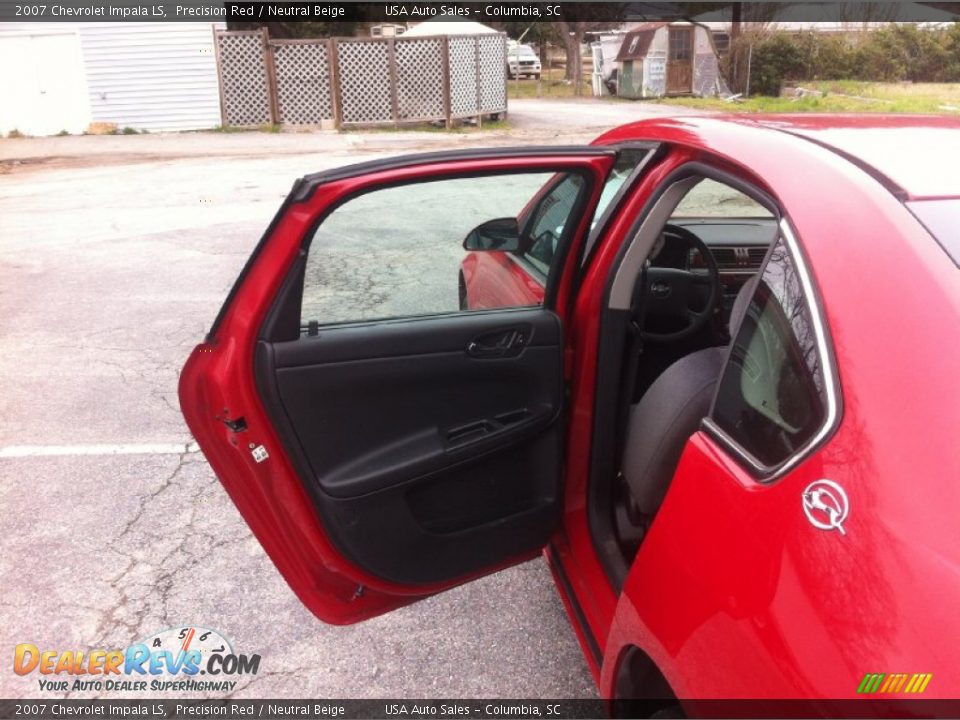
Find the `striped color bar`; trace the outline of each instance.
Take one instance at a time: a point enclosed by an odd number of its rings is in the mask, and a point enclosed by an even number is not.
[[[894,694],[898,693],[911,694],[918,694],[924,692],[933,676],[932,673],[909,674],[905,673],[867,673],[856,690],[858,694]]]

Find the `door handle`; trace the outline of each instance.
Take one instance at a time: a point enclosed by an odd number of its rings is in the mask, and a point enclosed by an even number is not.
[[[512,328],[507,330],[500,330],[482,335],[470,341],[467,346],[466,350],[469,355],[476,358],[494,358],[513,357],[520,353],[527,343],[527,339],[524,329]]]

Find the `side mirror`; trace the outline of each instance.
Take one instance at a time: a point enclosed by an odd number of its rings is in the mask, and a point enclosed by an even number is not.
[[[511,217],[489,220],[479,225],[470,232],[463,242],[463,248],[468,251],[489,251],[493,250],[511,252],[520,250],[520,229],[516,218]]]

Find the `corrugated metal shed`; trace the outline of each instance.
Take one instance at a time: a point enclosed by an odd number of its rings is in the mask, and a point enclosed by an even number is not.
[[[0,23],[0,66],[21,68],[18,73],[0,73],[0,133],[16,129],[33,135],[53,134],[63,129],[73,133],[85,131],[89,122],[114,124],[119,128],[155,131],[172,131],[211,128],[221,123],[219,85],[214,48],[214,30],[224,23],[109,23]]]
[[[220,123],[219,85],[214,48],[214,23],[87,23],[79,30],[93,121],[153,131],[188,130],[214,127]]]

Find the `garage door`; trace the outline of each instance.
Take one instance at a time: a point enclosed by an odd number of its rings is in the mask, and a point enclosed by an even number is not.
[[[52,135],[64,130],[74,134],[87,130],[90,120],[89,101],[78,34],[71,33],[0,36],[0,67],[17,68],[15,72],[4,72],[0,77],[0,130],[5,134],[15,129],[29,135]]]

